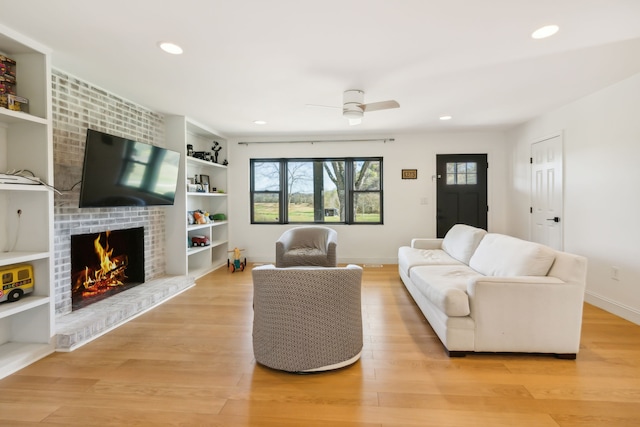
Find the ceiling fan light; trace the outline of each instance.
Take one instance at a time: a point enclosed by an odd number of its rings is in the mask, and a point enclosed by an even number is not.
[[[345,106],[345,108],[343,108],[343,116],[349,119],[361,119],[363,116],[363,111],[360,107],[353,105],[349,106]]]

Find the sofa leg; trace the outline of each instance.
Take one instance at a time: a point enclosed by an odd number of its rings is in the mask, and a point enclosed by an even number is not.
[[[575,354],[577,353],[568,353],[566,354],[555,354],[555,357],[559,359],[568,360],[575,360],[577,355]]]
[[[468,352],[460,351],[451,351],[447,350],[447,353],[449,357],[465,357],[467,353]]]

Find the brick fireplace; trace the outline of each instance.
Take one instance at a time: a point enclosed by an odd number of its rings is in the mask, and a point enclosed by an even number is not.
[[[87,127],[158,146],[165,146],[164,116],[132,103],[78,78],[54,69],[52,73],[52,91],[54,163],[54,178],[56,187],[64,194],[55,196],[54,220],[56,341],[58,349],[69,350],[115,326],[124,319],[135,316],[158,303],[169,296],[193,285],[193,281],[183,278],[166,278],[165,273],[165,207],[78,208],[79,192]],[[116,231],[134,228],[143,229],[144,284],[72,312],[72,263],[71,256],[72,236]]]

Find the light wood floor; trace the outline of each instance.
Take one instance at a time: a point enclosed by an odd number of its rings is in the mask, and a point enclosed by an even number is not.
[[[640,426],[640,327],[587,304],[585,310],[581,351],[574,362],[546,356],[482,354],[450,359],[399,280],[396,265],[364,268],[363,305],[365,345],[362,359],[350,368],[327,373],[300,375],[277,372],[255,364],[251,344],[252,299],[251,272],[230,273],[223,269],[198,281],[198,285],[164,304],[71,353],[56,353],[0,381],[0,426],[56,425],[61,426],[306,426],[536,426]]]

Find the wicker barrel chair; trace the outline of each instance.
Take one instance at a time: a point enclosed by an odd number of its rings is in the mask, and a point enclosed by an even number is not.
[[[319,226],[302,226],[286,230],[276,242],[276,267],[307,266],[316,266],[333,267],[337,266],[337,232],[329,227]]]
[[[309,372],[330,370],[347,366],[359,360],[363,344],[361,297],[362,268],[355,265],[331,268],[319,267],[302,267],[278,268],[272,265],[258,266],[252,270],[254,297],[253,348],[256,362],[271,368],[291,372]]]

